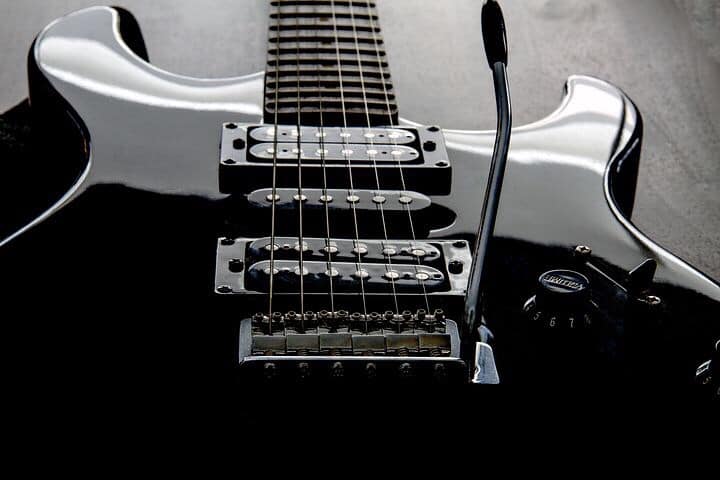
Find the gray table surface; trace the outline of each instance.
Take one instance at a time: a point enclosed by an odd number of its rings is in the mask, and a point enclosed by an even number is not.
[[[634,99],[643,114],[646,132],[634,221],[649,236],[716,279],[720,279],[720,0],[503,0],[511,45],[511,77],[516,125],[531,122],[556,109],[566,77],[575,73],[595,75],[619,85]],[[427,124],[439,124],[448,128],[494,129],[494,106],[490,81],[482,50],[479,0],[377,0],[402,116]],[[139,18],[153,63],[162,68],[192,76],[221,77],[255,72],[264,68],[268,0],[114,0],[113,4],[127,7]],[[50,21],[73,10],[96,4],[93,0],[0,0],[0,110],[6,110],[26,97],[25,64],[27,49],[37,32]]]

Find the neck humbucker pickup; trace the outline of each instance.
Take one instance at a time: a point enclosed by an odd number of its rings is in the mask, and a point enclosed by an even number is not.
[[[382,128],[298,127],[289,125],[268,125],[254,126],[229,123],[224,125],[222,135],[220,169],[220,188],[223,193],[249,194],[259,185],[274,185],[278,188],[298,188],[298,169],[302,165],[302,188],[348,189],[351,183],[354,189],[373,189],[413,191],[429,195],[443,195],[451,193],[452,169],[446,149],[442,131],[437,127],[403,128]]]

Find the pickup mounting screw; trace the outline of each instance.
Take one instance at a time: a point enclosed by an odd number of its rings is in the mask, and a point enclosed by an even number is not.
[[[452,260],[448,265],[448,269],[451,274],[457,275],[462,273],[463,271],[464,265],[462,261],[456,260]]]
[[[230,286],[226,285],[221,285],[217,287],[217,292],[220,293],[226,294],[228,293],[232,293],[232,289]]]
[[[588,256],[592,253],[592,249],[589,247],[584,245],[580,245],[575,248],[575,253],[582,256]]]
[[[238,273],[243,271],[244,267],[244,263],[242,260],[238,259],[234,259],[229,261],[229,270],[234,273]]]
[[[652,295],[648,295],[643,298],[642,299],[643,302],[651,306],[656,306],[662,303],[662,301],[660,297]]]
[[[435,151],[437,148],[437,144],[433,141],[426,141],[423,145],[423,149],[426,151],[431,152]]]
[[[227,237],[225,237],[220,240],[221,245],[228,246],[234,245],[235,241],[234,239]]]

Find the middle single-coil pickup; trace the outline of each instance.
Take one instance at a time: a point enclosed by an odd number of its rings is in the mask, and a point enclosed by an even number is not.
[[[333,291],[339,293],[389,293],[393,292],[418,294],[424,292],[443,291],[447,289],[447,278],[441,271],[427,265],[397,264],[376,264],[364,263],[304,261],[301,268],[299,261],[277,260],[272,262],[268,260],[255,263],[248,267],[246,275],[246,287],[257,292],[269,292],[271,271],[274,272],[273,292],[282,293],[296,293],[302,280],[304,291],[308,293],[327,293],[330,281],[333,285]]]
[[[303,242],[303,259],[311,261],[319,261],[332,263],[339,262],[349,262],[365,264],[377,263],[398,265],[402,264],[423,265],[433,265],[436,261],[441,267],[442,261],[441,251],[432,244],[420,241],[380,240],[362,240],[358,242],[351,240],[339,239],[305,238]],[[274,258],[280,260],[298,259],[300,255],[300,245],[297,237],[274,237],[274,244],[270,238],[257,239],[248,245],[246,262],[256,262],[270,259],[270,253],[274,250]]]
[[[276,210],[291,209],[294,213],[301,201],[306,212],[320,208],[324,213],[326,206],[329,211],[340,210],[376,210],[381,209],[385,212],[416,212],[430,207],[432,203],[429,197],[415,192],[377,191],[357,190],[353,191],[332,189],[325,190],[315,189],[303,189],[301,194],[298,189],[285,189],[276,189],[273,196],[273,189],[263,189],[252,192],[248,197],[249,204],[256,208],[270,208],[274,205]]]
[[[250,148],[251,161],[270,163],[275,162],[297,164],[299,158],[305,164],[309,163],[322,164],[364,164],[410,162],[417,161],[419,157],[419,152],[413,148],[400,145],[329,144],[311,143],[303,143],[300,148],[294,143],[260,143]]]

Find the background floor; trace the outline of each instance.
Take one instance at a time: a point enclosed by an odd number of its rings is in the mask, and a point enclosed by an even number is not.
[[[716,279],[720,279],[720,0],[503,0],[510,35],[511,63],[510,70],[516,125],[539,119],[557,108],[565,79],[573,72],[602,77],[622,87],[638,105],[644,117],[646,135],[634,221],[649,236]],[[469,0],[378,0],[402,117],[452,128],[494,129],[494,106],[490,78],[485,66],[480,35],[480,2]],[[218,77],[252,73],[263,69],[268,0],[115,0],[111,3],[129,8],[140,19],[152,62],[162,68],[188,75]],[[55,18],[76,9],[96,4],[99,0],[0,0],[0,112],[9,108],[26,97],[25,62],[28,47],[38,31]]]

